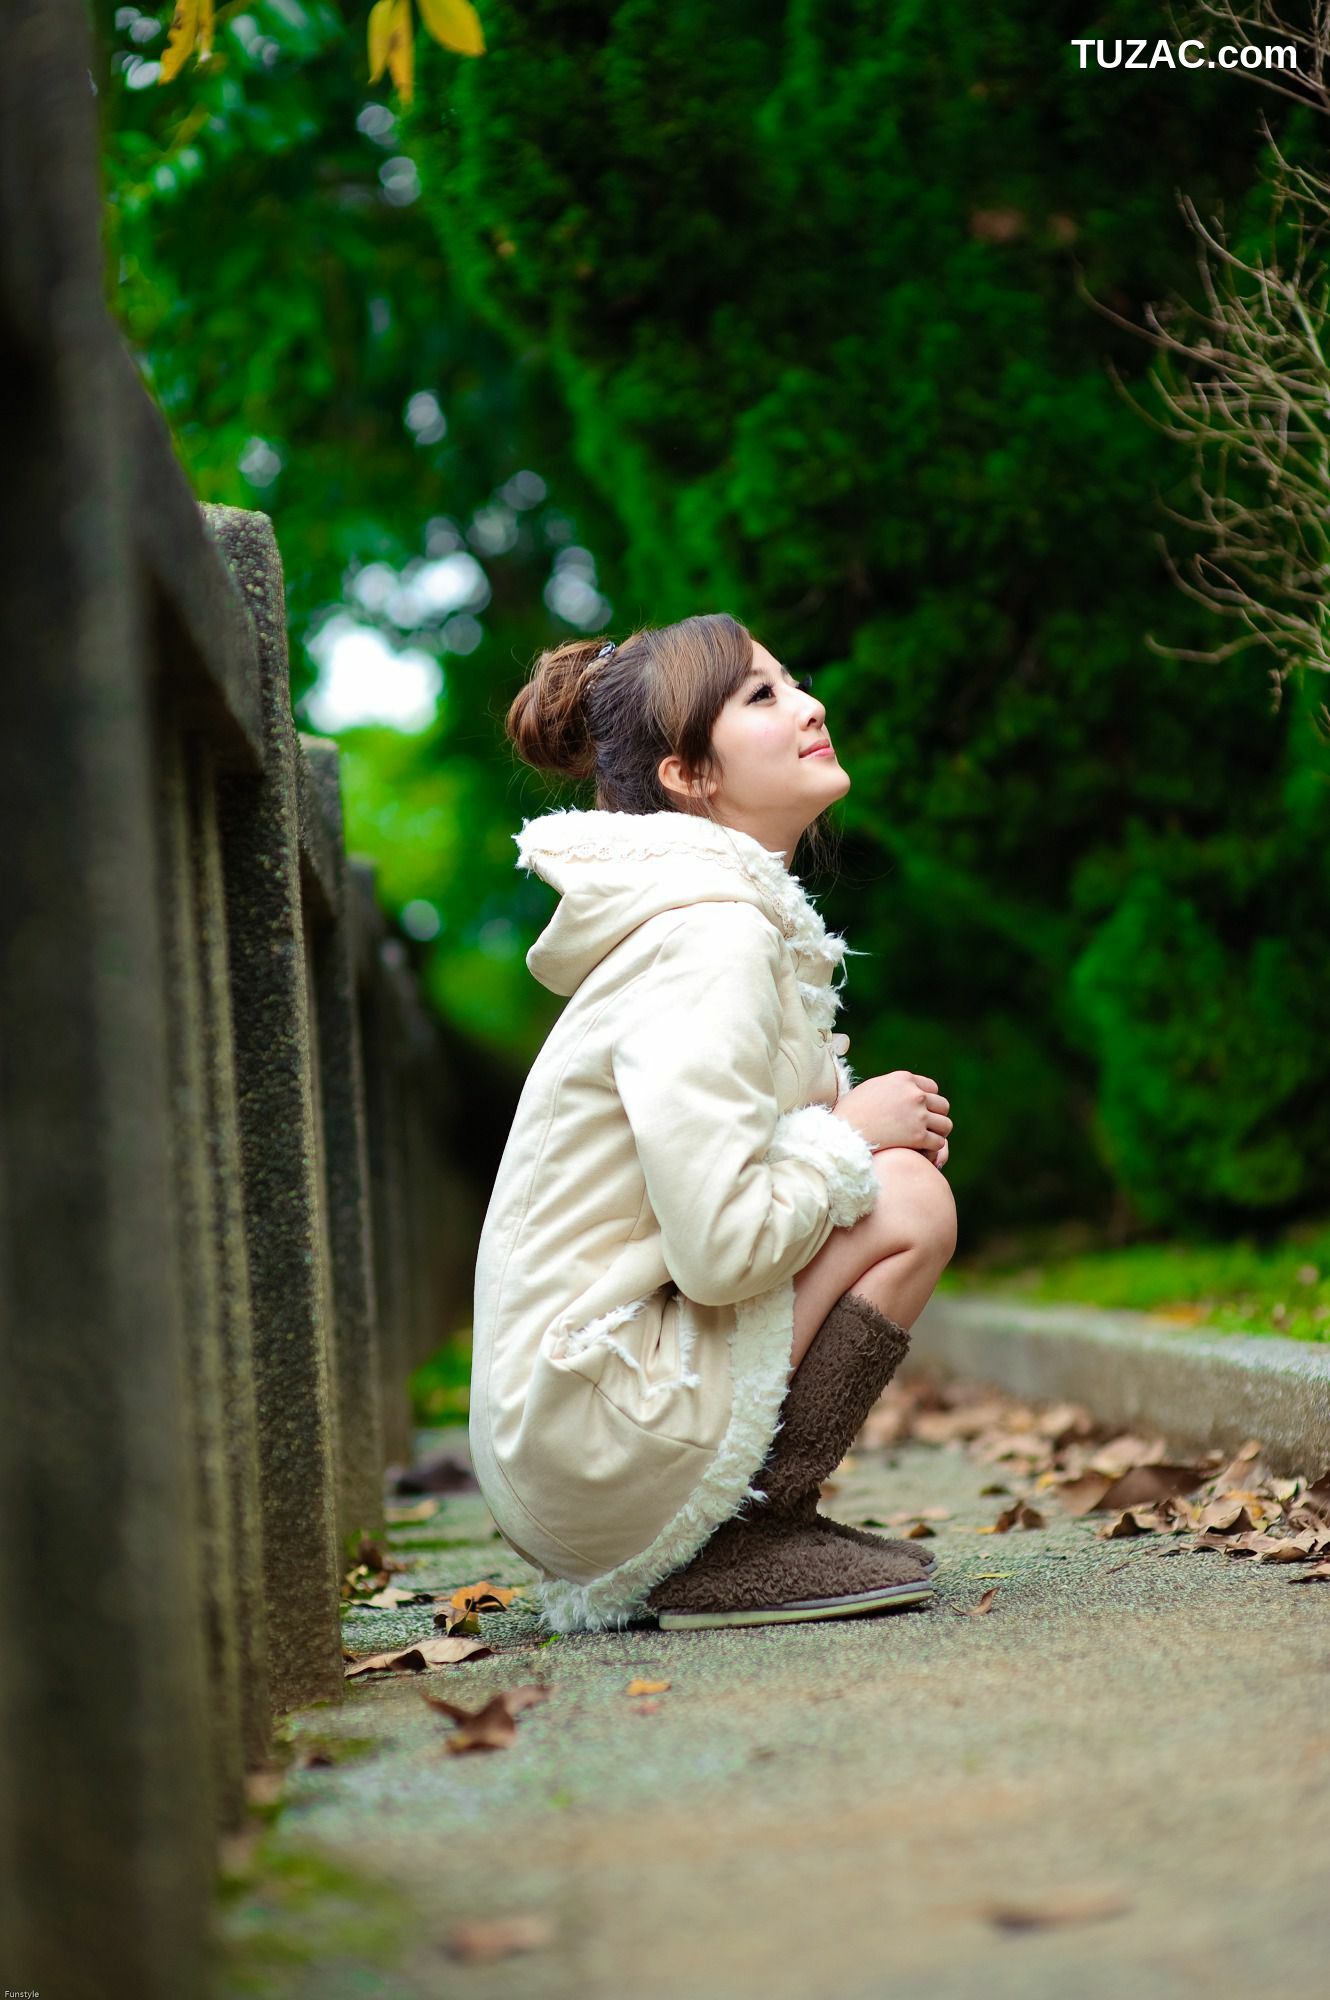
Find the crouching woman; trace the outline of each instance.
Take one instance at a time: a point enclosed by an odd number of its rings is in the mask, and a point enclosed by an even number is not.
[[[551,811],[522,824],[516,864],[557,889],[560,902],[526,959],[532,975],[567,1001],[527,1076],[485,1216],[476,1270],[470,1435],[478,1480],[504,1540],[536,1568],[544,1617],[557,1631],[595,1630],[653,1617],[665,1627],[787,1621],[893,1608],[929,1599],[932,1561],[917,1545],[849,1528],[818,1512],[819,1484],[841,1459],[908,1347],[910,1329],[956,1247],[955,1203],[943,1171],[953,1122],[934,1079],[902,1070],[856,1083],[834,1027],[846,941],[828,930],[789,864],[800,838],[851,783],[832,746],[822,703],[732,618],[718,613],[636,633],[618,645],[576,641],[544,653],[508,714],[509,735],[528,764],[596,784],[595,809]]]

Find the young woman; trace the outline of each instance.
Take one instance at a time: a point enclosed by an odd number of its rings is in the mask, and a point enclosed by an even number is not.
[[[788,864],[802,835],[851,784],[830,743],[823,705],[732,618],[717,613],[634,634],[621,643],[573,642],[544,653],[508,713],[508,734],[527,763],[596,784],[595,810],[555,810],[522,824],[517,863],[561,892],[555,914],[525,959],[531,974],[568,1001],[527,1076],[485,1218],[476,1271],[471,1436],[477,1477],[504,1540],[536,1568],[545,1619],[564,1633],[656,1618],[663,1627],[772,1622],[895,1607],[930,1597],[932,1560],[917,1545],[846,1527],[818,1513],[819,1484],[841,1460],[909,1345],[909,1331],[956,1247],[955,1203],[944,1173],[952,1122],[935,1080],[902,1070],[855,1083],[833,1025],[841,994],[831,982],[849,947],[826,927]]]

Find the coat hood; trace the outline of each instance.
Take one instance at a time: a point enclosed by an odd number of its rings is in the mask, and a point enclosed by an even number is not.
[[[527,821],[513,837],[519,851],[516,866],[536,874],[560,893],[554,915],[525,956],[528,970],[556,995],[571,996],[600,961],[633,930],[662,911],[702,901],[747,901],[762,909],[795,951],[802,998],[815,1027],[830,1029],[842,1000],[831,976],[850,951],[842,936],[829,931],[797,876],[788,870],[780,850],[769,850],[751,835],[700,817],[672,811],[641,814],[596,810],[558,809]]]

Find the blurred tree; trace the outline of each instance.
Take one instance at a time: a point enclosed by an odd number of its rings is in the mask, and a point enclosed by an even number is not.
[[[1125,411],[1106,364],[1150,398],[1146,345],[1088,308],[1078,286],[1135,322],[1145,302],[1188,287],[1190,245],[1172,191],[1242,210],[1260,163],[1246,93],[1220,72],[1077,71],[1081,9],[1011,0],[977,18],[957,1],[708,9],[695,0],[481,0],[485,57],[462,61],[419,36],[411,106],[366,101],[361,12],[311,0],[256,0],[219,13],[216,57],[162,92],[134,88],[161,22],[116,9],[107,137],[121,311],[201,493],[267,507],[287,558],[297,639],[309,637],[348,581],[358,616],[438,653],[447,677],[438,726],[413,739],[375,730],[346,737],[351,827],[424,937],[441,914],[429,971],[442,1007],[522,1067],[556,1010],[521,963],[549,893],[512,871],[511,832],[548,794],[511,761],[498,724],[536,647],[567,625],[595,631],[727,607],[817,685],[852,779],[840,886],[813,882],[856,945],[847,1016],[859,1072],[907,1065],[937,1075],[958,1117],[951,1177],[971,1236],[990,1224],[1110,1208],[1119,1189],[1148,1223],[1278,1216],[1322,1198],[1330,1084],[1307,998],[1320,969],[1313,855],[1326,852],[1324,760],[1304,709],[1273,710],[1259,673],[1150,656],[1146,633],[1195,649],[1214,639],[1214,616],[1177,595],[1153,536],[1187,476],[1175,446]],[[447,617],[413,623],[413,564],[454,545],[484,569],[466,652],[447,651]],[[1095,33],[1132,33],[1127,0],[1108,0]],[[1222,991],[1222,1056],[1198,996]]]
[[[515,1088],[535,1031],[520,929],[541,909],[540,887],[514,875],[512,764],[502,745],[501,716],[532,655],[553,636],[601,624],[609,609],[576,531],[618,532],[595,494],[561,458],[566,423],[538,340],[515,353],[460,298],[419,200],[420,180],[386,93],[366,88],[362,9],[321,0],[256,0],[219,9],[213,55],[162,87],[157,78],[171,9],[99,4],[110,298],[200,498],[262,508],[273,517],[286,571],[295,699],[308,695],[318,671],[309,650],[338,615],[439,663],[445,680],[436,723],[413,734],[375,725],[341,731],[350,846],[377,859],[384,902],[414,925],[427,980],[444,1012],[505,1055]]]
[[[486,0],[486,60],[451,70],[427,47],[405,135],[457,282],[515,349],[542,338],[570,415],[577,461],[624,523],[624,612],[661,621],[696,609],[729,607],[798,670],[813,667],[853,783],[836,917],[878,960],[850,971],[857,1066],[913,1066],[938,1077],[957,1111],[952,1177],[969,1227],[1104,1201],[1118,1176],[1149,1220],[1277,1212],[1322,1199],[1330,1062],[1303,1009],[1277,1013],[1272,994],[1314,981],[1320,947],[1278,898],[1257,895],[1237,861],[1254,843],[1290,862],[1295,834],[1282,803],[1295,726],[1244,662],[1208,667],[1150,657],[1147,630],[1186,645],[1213,637],[1214,619],[1176,593],[1152,537],[1187,473],[1175,447],[1125,412],[1105,365],[1138,379],[1151,365],[1147,346],[1088,310],[1076,280],[1127,316],[1186,281],[1190,246],[1172,192],[1241,205],[1259,162],[1248,95],[1218,71],[1078,71],[1069,38],[1085,28],[1080,9],[1010,0],[978,17],[957,0],[894,7],[731,4]],[[1191,1010],[1198,969],[1170,986],[1159,928],[1185,916],[1184,883],[1199,871],[1210,881],[1233,1047],[1246,1052],[1282,1035],[1278,1061],[1236,1093],[1197,1075],[1166,1040],[1136,1038],[1089,1001],[1098,968],[1147,952],[1130,1007]],[[1111,1074],[1114,1099],[1173,1106],[1171,1138],[1143,1174],[1139,1149],[1110,1144],[1096,1107]],[[1243,1138],[1262,1087],[1261,1127],[1285,1132],[1286,1158],[1277,1181]],[[1125,1],[1101,9],[1095,33],[1128,35],[1136,24]],[[1323,785],[1295,831],[1325,849]],[[1211,1172],[1206,1138],[1217,1123],[1227,1136]]]

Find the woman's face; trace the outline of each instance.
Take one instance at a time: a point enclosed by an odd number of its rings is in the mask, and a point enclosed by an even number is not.
[[[850,791],[850,779],[830,745],[823,704],[804,688],[756,641],[750,676],[725,703],[714,724],[711,742],[722,772],[705,787],[712,813],[725,822],[790,855],[802,832],[832,803]],[[677,792],[684,782],[677,757],[661,761],[661,781]]]

